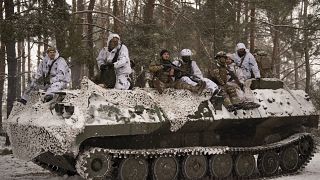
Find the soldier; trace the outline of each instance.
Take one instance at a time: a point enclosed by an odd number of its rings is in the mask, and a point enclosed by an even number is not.
[[[270,57],[269,58],[266,52],[259,49],[255,49],[253,55],[255,58],[257,62],[261,75],[261,77],[267,78],[271,78],[273,77],[272,68],[272,63]]]
[[[26,89],[21,99],[17,100],[25,105],[27,103],[28,97],[32,91],[35,91],[41,89],[45,90],[44,102],[47,102],[53,99],[54,92],[67,88],[67,84],[71,82],[71,74],[70,69],[64,58],[59,56],[58,51],[53,47],[49,47],[46,52],[47,53],[43,60],[38,67],[37,72],[31,82]]]
[[[128,50],[126,46],[120,42],[120,36],[113,33],[109,35],[107,42],[107,47],[104,47],[100,52],[96,60],[100,69],[101,73],[101,80],[105,83],[108,88],[113,88],[118,89],[125,90],[129,89],[131,84],[130,81],[131,80],[129,76],[132,72],[129,56]],[[115,76],[115,78],[109,77],[105,76]]]
[[[162,93],[165,88],[187,89],[193,92],[198,92],[196,93],[202,92],[205,86],[204,87],[202,83],[202,86],[198,85],[194,86],[188,84],[182,81],[174,81],[175,69],[176,68],[172,63],[170,60],[170,55],[169,51],[164,49],[160,52],[160,56],[161,58],[159,62],[152,62],[149,67],[149,71],[153,74],[152,85],[157,89],[159,93]]]
[[[243,43],[238,43],[236,47],[236,51],[234,54],[235,59],[235,63],[242,69],[245,79],[246,80],[252,78],[260,79],[260,72],[256,61],[254,57],[245,46]]]
[[[237,88],[229,84],[228,83],[228,68],[226,63],[227,57],[225,52],[221,51],[220,52],[219,51],[215,57],[216,61],[212,63],[209,72],[210,79],[217,83],[221,88],[220,94],[223,96],[223,103],[225,107],[226,107],[228,111],[234,111],[238,109],[241,109],[242,102],[237,93]]]
[[[249,109],[258,108],[260,105],[253,102],[253,99],[248,96],[248,97],[245,96],[244,91],[250,91],[250,88],[245,88],[244,86],[244,82],[245,78],[243,74],[242,69],[236,65],[234,61],[235,59],[233,54],[229,53],[227,55],[226,53],[227,59],[226,58],[227,70],[227,85],[235,88],[237,95],[239,98],[241,102],[241,108],[244,109]]]
[[[194,60],[191,60],[192,53],[190,49],[184,49],[180,52],[181,58],[183,60],[177,60],[172,63],[178,67],[179,67],[179,69],[176,73],[176,80],[179,80],[185,82],[190,85],[195,86],[196,86],[200,83],[205,83],[208,90],[214,94],[214,95],[218,93],[219,89],[219,87],[213,82],[209,79],[208,78],[204,78],[202,73],[197,64]]]

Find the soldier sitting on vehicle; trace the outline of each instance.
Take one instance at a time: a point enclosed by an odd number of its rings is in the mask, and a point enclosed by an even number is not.
[[[58,51],[53,47],[49,47],[46,52],[47,53],[43,60],[38,67],[37,72],[31,82],[26,89],[21,99],[17,100],[25,105],[28,101],[28,97],[32,91],[35,91],[41,89],[45,90],[44,102],[47,102],[53,99],[53,93],[67,88],[67,84],[71,81],[71,74],[70,69],[64,58],[59,56]]]
[[[218,93],[219,89],[219,88],[214,82],[207,78],[204,78],[202,73],[197,64],[196,61],[195,61],[191,59],[192,53],[190,49],[184,49],[180,52],[181,58],[181,60],[177,60],[173,62],[174,65],[178,67],[175,78],[176,78],[176,82],[178,80],[186,83],[193,86],[197,86],[199,83],[200,85],[205,83],[207,89],[214,94],[214,95]]]
[[[253,55],[255,58],[258,65],[260,71],[261,77],[266,78],[271,78],[273,77],[272,68],[272,62],[270,58],[266,52],[259,49],[255,49]]]
[[[227,85],[234,87],[239,98],[242,102],[241,107],[243,109],[251,109],[256,108],[260,106],[259,104],[253,102],[253,101],[250,97],[246,97],[244,93],[245,90],[244,83],[245,78],[241,69],[236,65],[234,61],[235,59],[233,54],[229,53],[227,55],[226,53],[227,59],[226,58],[227,70]],[[248,91],[249,91],[250,87],[249,89],[245,89]]]
[[[212,80],[220,86],[221,90],[219,94],[223,97],[224,102],[223,103],[225,107],[226,107],[228,111],[234,111],[242,108],[243,102],[237,93],[238,84],[233,85],[235,84],[230,85],[228,82],[229,79],[228,76],[230,72],[226,63],[227,59],[226,53],[222,51],[219,51],[215,57],[215,60],[211,65],[209,72],[210,79]],[[235,76],[237,75],[233,74],[233,77],[238,80],[240,80]]]
[[[127,47],[121,43],[119,34],[113,34],[113,33],[109,35],[107,42],[107,47],[104,47],[100,52],[96,60],[100,69],[101,73],[100,77],[102,82],[108,88],[113,88],[118,89],[125,90],[129,89],[131,84],[130,74],[132,73],[131,64]]]
[[[186,83],[182,81],[176,81],[175,83],[175,77],[174,79],[175,73],[175,68],[177,68],[172,63],[170,59],[170,54],[168,50],[162,50],[160,53],[161,58],[160,61],[156,62],[152,62],[149,67],[149,71],[153,74],[152,85],[157,89],[159,93],[162,93],[165,88],[187,89],[193,92],[198,92],[196,93],[202,92],[205,87],[204,84],[193,86]]]

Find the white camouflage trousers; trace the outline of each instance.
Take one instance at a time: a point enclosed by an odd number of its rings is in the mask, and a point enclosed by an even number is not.
[[[218,89],[220,88],[218,87],[214,82],[207,78],[202,78],[200,79],[206,83],[206,90],[207,88],[210,92],[214,92]],[[180,78],[180,80],[187,83],[188,84],[193,85],[191,86],[196,86],[198,83],[192,80],[188,77],[186,76],[184,76]]]
[[[123,74],[121,75],[117,75],[116,80],[115,89],[124,90],[128,90],[130,86],[129,78],[130,80],[130,78],[128,74]]]
[[[55,92],[62,90],[67,88],[67,83],[63,82],[55,82],[49,85],[44,86],[39,84],[34,81],[32,81],[27,87],[22,97],[22,99],[24,99],[28,101],[30,93],[33,91],[38,91],[40,89],[44,90],[47,92],[45,93],[46,95],[53,94]]]

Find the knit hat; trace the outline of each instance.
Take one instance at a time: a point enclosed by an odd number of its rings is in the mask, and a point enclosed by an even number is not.
[[[162,50],[161,50],[160,54],[161,58],[163,54],[166,53],[170,53],[168,50],[164,49]]]

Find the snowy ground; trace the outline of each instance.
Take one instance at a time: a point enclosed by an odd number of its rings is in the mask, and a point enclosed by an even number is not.
[[[27,162],[19,160],[13,157],[11,153],[6,155],[0,155],[0,179],[3,180],[83,180],[79,176],[67,177],[62,177],[56,176],[36,165],[31,162]],[[320,180],[320,152],[318,152],[309,164],[304,171],[297,175],[278,178],[275,179],[279,180]],[[4,145],[4,138],[0,136],[0,149],[3,149]]]

